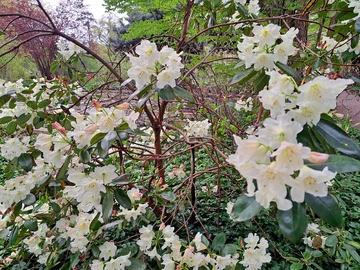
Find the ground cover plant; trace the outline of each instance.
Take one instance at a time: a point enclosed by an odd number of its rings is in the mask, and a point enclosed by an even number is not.
[[[1,157],[0,162],[0,256],[2,269],[323,269],[357,269],[360,262],[359,181],[360,161],[359,132],[345,120],[339,120],[334,112],[337,96],[346,89],[353,91],[359,90],[360,4],[356,1],[318,1],[287,3],[281,10],[276,2],[270,4],[265,1],[169,1],[164,5],[154,1],[118,1],[106,0],[107,8],[151,12],[158,7],[159,20],[136,20],[116,44],[127,44],[127,49],[116,55],[106,43],[106,54],[90,42],[69,31],[38,1],[25,1],[19,6],[13,1],[6,1],[0,14],[1,36],[5,40],[0,47],[0,57],[6,56],[6,62],[24,46],[30,44],[56,44],[56,59],[41,72],[47,79],[35,76],[11,81],[0,80]]]

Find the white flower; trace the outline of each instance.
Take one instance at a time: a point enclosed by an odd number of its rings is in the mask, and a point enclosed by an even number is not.
[[[259,47],[261,48],[265,45],[267,45],[272,46],[275,42],[280,36],[280,31],[281,27],[277,25],[273,24],[268,24],[267,26],[257,25],[253,28],[254,40],[254,42],[258,42],[259,43]]]
[[[291,118],[287,115],[279,115],[276,120],[268,118],[264,121],[264,127],[258,131],[259,138],[262,143],[268,145],[274,149],[279,147],[282,141],[287,141],[287,142],[296,144],[297,142],[296,137],[299,132],[303,129],[300,123],[291,120]]]
[[[100,259],[102,258],[106,261],[107,261],[111,258],[115,256],[117,249],[116,245],[112,242],[105,242],[104,244],[99,247],[100,253],[99,257]]]
[[[198,232],[193,240],[193,241],[195,245],[196,249],[198,252],[207,248],[201,241],[202,234]]]
[[[310,223],[307,225],[306,234],[309,232],[315,233],[316,234],[320,232],[319,225],[315,223]]]
[[[102,167],[96,167],[94,171],[95,172],[90,173],[90,177],[96,180],[101,180],[105,185],[111,183],[118,175],[114,172],[116,171],[116,167],[115,166],[110,164]]]
[[[310,156],[311,149],[307,147],[303,147],[302,143],[296,144],[290,143],[283,141],[280,146],[276,151],[272,153],[271,157],[276,157],[276,168],[280,170],[285,172],[292,173],[295,171],[299,170],[303,167],[304,163],[303,159],[305,159]]]
[[[254,100],[250,97],[245,101],[244,101],[241,99],[237,100],[237,102],[235,104],[235,108],[238,112],[239,111],[242,109],[246,112],[251,111],[253,107],[252,103],[253,101]]]
[[[288,56],[294,55],[296,49],[293,45],[293,43],[292,41],[286,42],[283,41],[282,43],[276,46],[275,45],[274,51],[275,61],[278,61],[282,63],[286,64],[288,60]]]
[[[272,118],[276,118],[276,117],[285,113],[285,95],[275,92],[273,88],[269,90],[265,89],[259,92],[259,98],[264,108],[270,110],[271,116]]]
[[[180,70],[167,68],[159,73],[157,76],[157,82],[156,86],[160,89],[164,88],[167,85],[174,87],[176,86],[176,79],[181,76]]]
[[[140,190],[136,188],[133,188],[129,190],[128,189],[127,194],[130,199],[132,203],[133,202],[137,201],[141,199],[143,194],[139,192],[141,191]]]
[[[188,136],[200,137],[204,137],[208,136],[208,129],[210,128],[211,124],[208,119],[206,119],[202,121],[194,121],[188,120],[188,126],[185,127],[185,130],[187,130]]]
[[[104,262],[97,260],[93,260],[91,266],[91,270],[103,270],[104,266]]]
[[[269,88],[274,92],[276,92],[280,94],[285,94],[290,95],[293,91],[294,90],[294,86],[293,82],[290,77],[284,74],[280,74],[279,72],[275,71],[269,71],[265,73],[270,76],[269,84]]]
[[[245,244],[246,243],[245,247],[248,248],[256,248],[257,244],[258,244],[259,238],[257,235],[258,234],[249,233],[249,235],[244,240]]]
[[[321,197],[326,196],[328,191],[328,187],[326,183],[335,177],[336,173],[330,172],[326,166],[322,171],[317,171],[310,168],[306,166],[302,166],[304,167],[300,171],[299,176],[295,180],[290,192],[292,200],[301,203],[304,201],[305,192],[306,192],[315,196],[319,196]]]
[[[157,49],[157,48],[156,44],[149,42],[151,41],[146,40],[142,40],[140,45],[137,46],[135,50],[135,51],[141,58],[145,59],[145,60],[149,66],[153,66],[159,59],[160,57],[160,53]]]
[[[235,142],[238,146],[235,154],[230,155],[227,161],[231,164],[235,166],[239,165],[243,163],[252,161],[257,162],[264,162],[269,161],[269,151],[255,136],[251,136],[247,139],[242,139],[238,136],[234,135]]]
[[[136,86],[138,89],[142,89],[146,84],[150,83],[150,78],[152,74],[152,72],[145,66],[133,66],[133,67],[129,69],[127,73],[128,73],[129,78],[135,80]]]
[[[274,64],[275,58],[274,54],[263,52],[262,53],[256,54],[255,59],[254,70],[258,71],[259,70],[263,68],[272,69],[276,66]]]
[[[130,266],[131,264],[131,260],[130,262],[129,258],[131,254],[130,252],[128,255],[117,257],[116,259],[112,259],[108,262],[105,263],[105,267],[104,270],[124,270],[126,266]]]
[[[260,10],[259,1],[257,0],[251,0],[248,6],[248,10],[250,14],[258,15]]]

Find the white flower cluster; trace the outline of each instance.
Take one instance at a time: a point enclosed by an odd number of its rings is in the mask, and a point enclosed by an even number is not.
[[[269,253],[266,253],[266,249],[268,248],[268,243],[266,239],[262,238],[261,238],[259,243],[259,238],[257,234],[249,233],[249,235],[244,240],[246,249],[244,253],[244,259],[240,262],[246,269],[253,270],[261,269],[262,265],[271,261],[271,257]]]
[[[127,54],[130,60],[132,67],[128,71],[129,78],[135,81],[137,89],[140,89],[151,82],[151,76],[155,76],[157,81],[156,85],[159,89],[163,88],[167,85],[174,87],[176,86],[176,79],[180,77],[181,73],[180,71],[184,66],[181,62],[180,54],[176,53],[172,48],[165,46],[159,52],[156,45],[147,40],[142,40],[140,45],[136,47],[135,51],[139,56],[137,57]]]
[[[247,101],[245,101],[241,99],[237,100],[235,104],[235,109],[238,111],[245,110],[243,111],[248,112],[252,110],[253,106],[253,101],[252,97],[250,97],[245,100]]]
[[[319,247],[324,248],[327,237],[318,234],[320,233],[319,225],[315,223],[309,223],[307,227],[304,238],[303,239],[303,243],[309,246],[309,247],[318,249]],[[316,243],[317,241],[320,242],[321,240],[321,243]],[[319,244],[321,245],[317,246],[315,246]],[[314,241],[315,239],[315,243]]]
[[[169,179],[173,179],[177,176],[180,179],[182,179],[186,177],[186,173],[184,171],[184,164],[182,164],[178,167],[172,168],[174,169],[170,172],[168,174]]]
[[[247,0],[222,0],[222,3],[226,5],[227,4],[231,3],[233,1],[234,3],[238,3],[244,6],[245,7],[247,7],[248,11],[250,14],[259,15],[260,10],[259,1],[260,0],[250,0],[250,1],[247,6]],[[232,19],[232,21],[236,21],[238,16],[239,16],[239,13],[237,11],[233,14]]]
[[[208,249],[201,241],[202,234],[198,232],[192,242],[195,247],[191,246],[182,251],[182,244],[178,236],[174,232],[174,228],[168,225],[166,227],[163,223],[159,228],[159,233],[156,234],[152,225],[148,225],[147,227],[143,227],[139,230],[140,234],[140,238],[137,243],[141,251],[142,251],[152,259],[156,258],[161,261],[161,264],[164,265],[164,270],[182,269],[182,266],[186,266],[190,269],[198,269],[203,266],[207,267],[212,264],[212,269],[222,270],[228,267],[235,267],[238,261],[236,258],[239,255],[233,257],[230,255],[222,256],[214,254],[215,253],[204,255],[200,251]],[[166,252],[161,256],[157,253],[158,248]],[[161,247],[161,243],[163,243]]]
[[[317,46],[319,48],[325,49],[326,51],[330,51],[334,50],[335,53],[339,53],[340,54],[344,52],[349,49],[349,43],[345,41],[339,42],[338,43],[335,39],[325,36],[323,36],[321,40]]]
[[[83,53],[86,51],[84,50],[75,44],[74,43],[63,40],[56,42],[56,44],[58,49],[58,53],[59,53],[63,56],[66,61],[70,59],[70,57],[74,55],[74,53],[79,54],[79,53]]]
[[[120,256],[116,257],[117,249],[116,245],[112,242],[106,242],[100,246],[99,249],[100,250],[99,259],[104,259],[104,261],[98,260],[93,260],[91,266],[91,270],[124,270],[126,266],[130,266],[131,265],[131,261],[129,259],[131,253],[127,254],[128,255]],[[110,257],[112,259],[109,261]]]
[[[269,88],[259,92],[259,98],[262,103],[264,108],[270,110],[271,117],[275,119],[277,117],[286,113],[291,118],[302,125],[306,123],[310,125],[315,125],[319,122],[321,113],[326,113],[330,110],[336,108],[336,97],[349,85],[354,82],[350,79],[341,79],[333,80],[323,76],[319,76],[312,80],[302,85],[295,90],[294,85],[291,78],[286,75],[282,75],[275,71],[267,72],[270,77]]]
[[[106,193],[105,185],[109,184],[114,179],[118,176],[115,172],[116,169],[114,165],[109,165],[101,167],[96,167],[94,171],[87,175],[78,167],[74,168],[70,168],[68,174],[68,180],[76,185],[72,186],[66,186],[64,190],[64,195],[71,198],[75,199],[79,202],[78,209],[84,212],[88,212],[95,209],[99,212],[103,211],[102,210],[102,205],[100,204],[101,198],[101,192]]]
[[[77,144],[77,148],[80,149],[90,145],[90,142],[93,136],[100,132],[103,133],[107,133],[114,130],[116,127],[127,123],[131,129],[136,129],[137,126],[135,122],[139,118],[139,113],[132,111],[128,112],[127,110],[130,104],[125,103],[118,105],[120,106],[109,108],[103,108],[97,101],[93,101],[95,107],[90,110],[88,116],[83,115],[76,112],[72,110],[72,115],[76,118],[76,122],[72,122],[72,126],[74,129],[68,133],[68,136],[73,138]]]
[[[18,176],[12,179],[7,180],[3,186],[0,185],[0,208],[9,208],[13,204],[24,200],[27,196],[31,196],[31,190],[37,186],[41,184],[47,179],[48,175],[52,170],[41,158],[37,158],[35,162],[36,162],[37,166],[33,167],[31,172],[25,175]]]
[[[29,149],[29,144],[30,138],[29,136],[25,136],[21,138],[21,140],[17,138],[11,138],[6,140],[5,144],[0,145],[1,152],[1,156],[9,160],[11,160],[16,157],[19,157],[22,153],[26,153]]]
[[[188,136],[201,137],[205,137],[209,136],[209,135],[208,131],[211,125],[211,124],[208,119],[206,119],[202,121],[192,121],[188,119],[187,118],[188,124],[185,128],[186,131],[187,129],[187,134]]]
[[[268,24],[267,26],[255,25],[252,31],[253,36],[242,36],[242,41],[238,43],[238,57],[245,62],[246,69],[254,65],[254,70],[259,70],[263,68],[270,70],[275,68],[274,62],[280,62],[286,64],[289,56],[294,55],[296,49],[293,44],[293,40],[297,34],[299,30],[294,28],[289,29],[287,33],[283,34],[280,33],[281,26],[273,24]],[[281,39],[281,43],[277,42]]]
[[[41,224],[39,225],[38,226],[38,230],[24,240],[25,245],[26,244],[29,251],[31,253],[38,257],[38,262],[42,264],[46,264],[48,257],[51,253],[49,252],[45,252],[46,248],[50,245],[51,245],[54,238],[53,236],[49,237],[47,237],[47,233],[51,231],[50,230],[46,224]]]
[[[87,250],[87,246],[89,242],[88,237],[90,230],[90,225],[92,221],[97,214],[96,210],[95,212],[90,214],[88,213],[81,212],[77,215],[71,215],[66,218],[62,218],[56,222],[56,227],[59,233],[56,238],[61,238],[66,240],[70,239],[71,252],[74,253],[78,251],[83,252]]]
[[[265,109],[269,109],[271,113],[271,118],[267,118],[263,123],[263,127],[258,129],[254,135],[250,135],[246,140],[234,135],[238,148],[235,154],[230,155],[227,161],[235,167],[247,180],[247,185],[248,196],[256,196],[256,201],[266,208],[270,207],[270,202],[275,201],[279,210],[288,210],[292,207],[292,203],[287,197],[287,186],[291,187],[290,193],[292,201],[300,203],[304,201],[305,192],[317,196],[327,196],[327,183],[337,175],[329,171],[326,166],[321,172],[304,165],[304,159],[314,162],[325,162],[328,157],[312,153],[310,149],[297,142],[296,136],[302,130],[305,123],[316,125],[320,119],[320,114],[334,108],[336,104],[336,96],[345,89],[347,85],[352,84],[352,80],[339,79],[333,80],[320,76],[297,88],[299,92],[293,93],[294,85],[289,77],[273,71],[269,73],[270,77],[269,90],[264,90],[258,93]],[[253,182],[255,178],[257,182],[257,191]]]

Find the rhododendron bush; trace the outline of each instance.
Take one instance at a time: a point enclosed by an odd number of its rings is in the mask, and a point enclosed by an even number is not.
[[[256,217],[266,212],[276,218],[279,233],[292,243],[325,250],[325,243],[329,248],[334,235],[325,238],[317,224],[308,222],[310,212],[332,228],[342,228],[344,224],[340,207],[331,191],[336,174],[360,171],[360,148],[333,120],[330,112],[336,108],[336,96],[360,82],[356,76],[338,76],[339,67],[351,65],[359,57],[360,7],[357,1],[325,1],[324,6],[307,7],[302,14],[262,18],[259,1],[217,1],[216,8],[227,13],[226,22],[212,25],[190,36],[188,32],[192,21],[191,12],[204,11],[215,6],[213,1],[188,1],[184,7],[184,22],[175,43],[161,44],[144,39],[123,55],[129,65],[124,76],[116,71],[122,60],[114,66],[90,48],[58,30],[49,15],[48,21],[38,24],[48,30],[38,30],[43,35],[59,35],[57,60],[52,65],[52,72],[68,71],[67,77],[21,79],[15,82],[0,81],[0,123],[6,135],[0,147],[2,156],[8,163],[5,179],[0,188],[0,237],[4,247],[2,267],[12,267],[21,261],[37,269],[259,269],[270,269],[273,258],[293,263],[295,269],[306,264],[296,258],[283,256],[261,226],[248,225],[251,229],[230,237],[219,225],[221,215],[228,217],[228,227],[236,226],[240,221],[250,225]],[[203,97],[202,87],[196,87],[196,69],[206,62],[210,66],[222,57],[213,49],[195,64],[189,61],[186,45],[208,31],[226,26],[236,33],[236,44],[232,47],[237,62],[230,67],[236,74],[225,84],[235,92],[247,87],[252,88],[241,97],[219,106]],[[326,27],[327,32],[317,44],[306,44],[298,37],[300,30],[287,24],[286,19],[301,20],[312,9],[341,9],[346,10],[346,19],[339,18],[334,28]],[[97,60],[112,74],[103,85],[87,88],[82,72],[73,68],[85,54]],[[200,200],[206,194],[208,200],[217,200],[218,207],[210,219],[203,219]],[[251,121],[243,125],[221,114],[229,110],[234,115],[248,115]],[[108,85],[115,85],[118,91],[109,104],[101,98]],[[8,34],[9,41],[0,48],[10,53],[22,44],[11,44],[17,39]],[[1,14],[11,27],[12,14]],[[206,186],[199,186],[199,179],[206,179]],[[356,260],[357,252],[351,248],[351,255]],[[36,6],[47,14],[38,0]],[[199,162],[204,154],[206,166]],[[216,225],[216,234],[208,232]],[[32,20],[24,15],[23,19]]]

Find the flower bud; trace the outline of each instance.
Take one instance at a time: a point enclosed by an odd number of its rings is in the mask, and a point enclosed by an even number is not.
[[[96,110],[99,111],[100,111],[102,107],[101,102],[100,104],[97,100],[93,99],[92,98],[92,103]]]
[[[329,155],[322,153],[315,152],[311,152],[310,156],[306,159],[312,163],[317,164],[321,164],[325,163],[328,159]]]
[[[165,228],[165,223],[163,222],[162,222],[159,228],[160,232],[161,231]]]
[[[88,125],[88,126],[84,128],[85,133],[90,135],[95,133],[96,132],[98,128],[97,124],[92,124]]]
[[[129,108],[130,104],[125,102],[126,103],[123,103],[117,106],[118,109],[121,110],[127,110]]]
[[[52,127],[58,131],[65,136],[66,136],[66,131],[64,127],[62,127],[60,123],[56,122],[52,124]]]

